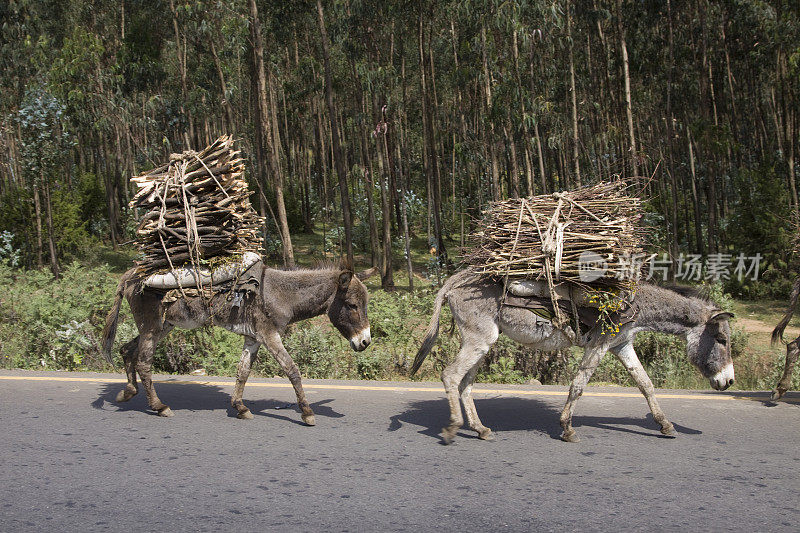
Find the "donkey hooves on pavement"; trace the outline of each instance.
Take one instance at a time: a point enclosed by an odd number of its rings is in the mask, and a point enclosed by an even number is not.
[[[453,443],[455,435],[455,432],[450,430],[449,428],[443,428],[440,435],[442,439],[442,444],[449,445]]]
[[[487,441],[493,441],[495,440],[495,436],[491,430],[487,428],[486,430],[480,431],[478,435],[480,439]]]
[[[158,415],[162,417],[172,417],[174,414],[169,407],[165,407],[158,411]]]
[[[122,403],[127,401],[134,395],[128,395],[130,394],[126,390],[122,390],[117,394],[116,398],[116,402]]]
[[[785,393],[787,391],[783,390],[777,388],[772,390],[770,398],[773,401],[779,400]]]
[[[316,425],[315,420],[315,416],[313,415],[305,415],[301,417],[304,423],[309,426],[314,426]]]
[[[665,436],[673,438],[677,437],[677,434],[672,424],[669,424],[669,425],[661,428],[661,433]]]
[[[566,432],[562,433],[560,437],[562,441],[566,442],[575,443],[580,442],[580,440],[577,436],[577,434],[573,431],[571,432]]]
[[[247,411],[242,411],[238,412],[237,417],[238,418],[244,420],[249,420],[253,419],[253,415],[251,411],[249,410],[245,410]]]

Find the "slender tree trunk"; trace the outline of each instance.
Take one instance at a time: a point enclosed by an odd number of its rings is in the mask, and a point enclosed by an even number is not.
[[[430,97],[427,80],[428,76],[426,61],[426,55],[424,51],[424,34],[423,29],[424,13],[420,10],[419,25],[419,55],[420,59],[422,111],[424,139],[426,150],[426,172],[428,179],[430,200],[429,205],[433,222],[433,236],[436,242],[436,248],[438,264],[442,265],[447,264],[447,252],[444,244],[441,220],[441,201],[440,190],[436,187],[440,180],[437,174],[438,166],[436,160],[436,144],[432,121],[432,114]]]
[[[338,177],[342,209],[343,224],[344,228],[346,257],[348,264],[353,265],[354,259],[352,237],[352,221],[346,170],[346,165],[340,142],[338,116],[333,99],[332,76],[330,62],[330,46],[324,20],[324,15],[321,0],[317,0],[316,4],[322,48],[325,84],[325,94],[331,125],[332,141],[335,167]]]
[[[570,11],[570,7],[571,2],[568,2],[566,15],[567,23],[567,37],[569,49],[570,90],[571,96],[572,125],[573,133],[573,160],[575,176],[575,187],[581,187],[581,177],[579,161],[579,140],[577,110],[577,103],[575,77],[574,58],[574,45],[572,37],[571,22],[572,16]]]
[[[59,279],[60,275],[57,251],[55,243],[55,239],[52,212],[52,202],[49,184],[42,175],[43,187],[47,220],[48,232],[48,238],[50,262],[50,267],[55,279]]]
[[[388,187],[390,168],[387,139],[386,138],[388,132],[376,133],[376,145],[378,157],[382,213],[382,224],[383,250],[381,268],[381,283],[384,290],[390,291],[394,290],[392,253],[391,244],[391,219],[392,215]]]
[[[511,180],[511,196],[517,199],[520,195],[519,170],[518,166],[516,146],[513,129],[510,119],[507,119],[504,128],[504,135],[508,144],[509,150],[509,156]]]
[[[638,176],[638,159],[633,122],[632,104],[630,82],[629,65],[626,41],[624,28],[622,22],[622,0],[617,0],[617,17],[624,78],[626,110],[626,114],[628,126],[629,142],[629,149],[631,160],[632,176]]]
[[[43,266],[43,242],[42,219],[42,214],[40,193],[38,184],[34,182],[33,189],[33,194],[36,223],[36,243],[37,267],[40,268]]]
[[[261,133],[261,139],[266,151],[265,165],[268,176],[263,178],[271,180],[275,191],[279,229],[283,245],[283,258],[285,266],[294,267],[294,259],[291,238],[289,231],[284,199],[283,186],[279,167],[280,161],[276,159],[277,149],[274,145],[275,140],[280,138],[273,135],[271,120],[268,101],[268,87],[263,56],[264,50],[257,8],[255,0],[249,0],[251,23],[250,27],[253,46],[255,84],[257,91],[256,97],[258,122]]]
[[[493,200],[497,201],[501,199],[501,190],[499,174],[499,166],[497,152],[494,121],[487,117],[489,125],[488,139],[491,164],[491,172],[492,196]],[[487,115],[491,113],[492,107],[492,100],[491,79],[488,67],[488,58],[486,32],[485,25],[481,24],[481,31],[482,61],[484,80],[484,92]]]
[[[697,191],[697,181],[695,167],[695,161],[693,148],[693,144],[690,131],[687,128],[687,135],[689,155],[691,175],[691,185],[694,210],[695,236],[698,249],[701,255],[705,255],[705,251],[704,242],[702,236],[702,222],[701,211],[698,192]]]
[[[233,107],[228,97],[228,91],[226,82],[219,57],[213,39],[210,39],[210,47],[216,70],[219,83],[220,83],[221,100],[225,113],[227,132],[232,135],[235,135],[236,131],[236,125]]]
[[[190,149],[193,143],[196,139],[195,134],[194,121],[192,115],[187,113],[183,103],[188,100],[188,77],[186,61],[186,52],[185,35],[184,38],[183,52],[181,48],[181,35],[178,22],[178,16],[174,0],[170,0],[170,7],[172,14],[173,29],[175,38],[176,54],[178,61],[181,81],[182,99],[180,106],[181,115],[187,118],[189,129],[188,135],[184,131],[184,140],[186,144],[186,149]]]

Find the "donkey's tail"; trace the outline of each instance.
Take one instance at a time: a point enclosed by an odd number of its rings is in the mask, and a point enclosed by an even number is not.
[[[122,277],[117,288],[113,305],[107,316],[105,325],[102,336],[102,352],[109,364],[114,368],[114,365],[111,354],[112,349],[117,330],[119,313],[125,288],[131,277],[133,272],[132,270],[125,273]]]
[[[419,369],[427,356],[432,349],[438,336],[439,331],[441,310],[449,292],[458,276],[457,275],[449,278],[438,292],[434,303],[433,314],[428,328],[422,344],[416,355],[410,370],[411,375],[415,374]]]
[[[783,333],[790,321],[800,298],[800,276],[795,282],[792,289],[789,306],[785,314],[772,333],[771,340],[771,344],[774,345],[783,339]]]

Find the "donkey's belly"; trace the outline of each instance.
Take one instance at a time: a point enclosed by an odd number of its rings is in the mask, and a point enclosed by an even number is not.
[[[498,325],[502,333],[518,343],[531,346],[541,351],[554,351],[570,347],[572,344],[568,336],[562,331],[553,327],[552,322],[539,317],[530,310],[517,308],[504,307],[498,317]]]

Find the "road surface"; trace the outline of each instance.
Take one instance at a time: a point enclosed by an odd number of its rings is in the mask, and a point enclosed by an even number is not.
[[[448,414],[441,384],[305,381],[307,395],[316,413],[317,427],[302,426],[287,379],[251,379],[244,398],[256,417],[248,421],[237,420],[229,406],[231,378],[157,376],[158,393],[176,416],[162,419],[147,409],[143,392],[125,405],[112,402],[122,385],[122,375],[0,370],[0,531],[431,531],[528,531],[623,530],[798,531],[800,522],[800,395],[789,393],[787,402],[768,403],[766,393],[719,393],[708,391],[659,391],[662,407],[679,432],[676,439],[663,438],[636,389],[591,387],[579,403],[573,423],[582,442],[572,445],[559,441],[558,415],[567,391],[564,387],[478,385],[475,398],[483,422],[497,433],[495,442],[483,442],[464,430],[453,446],[441,446],[438,434]]]

